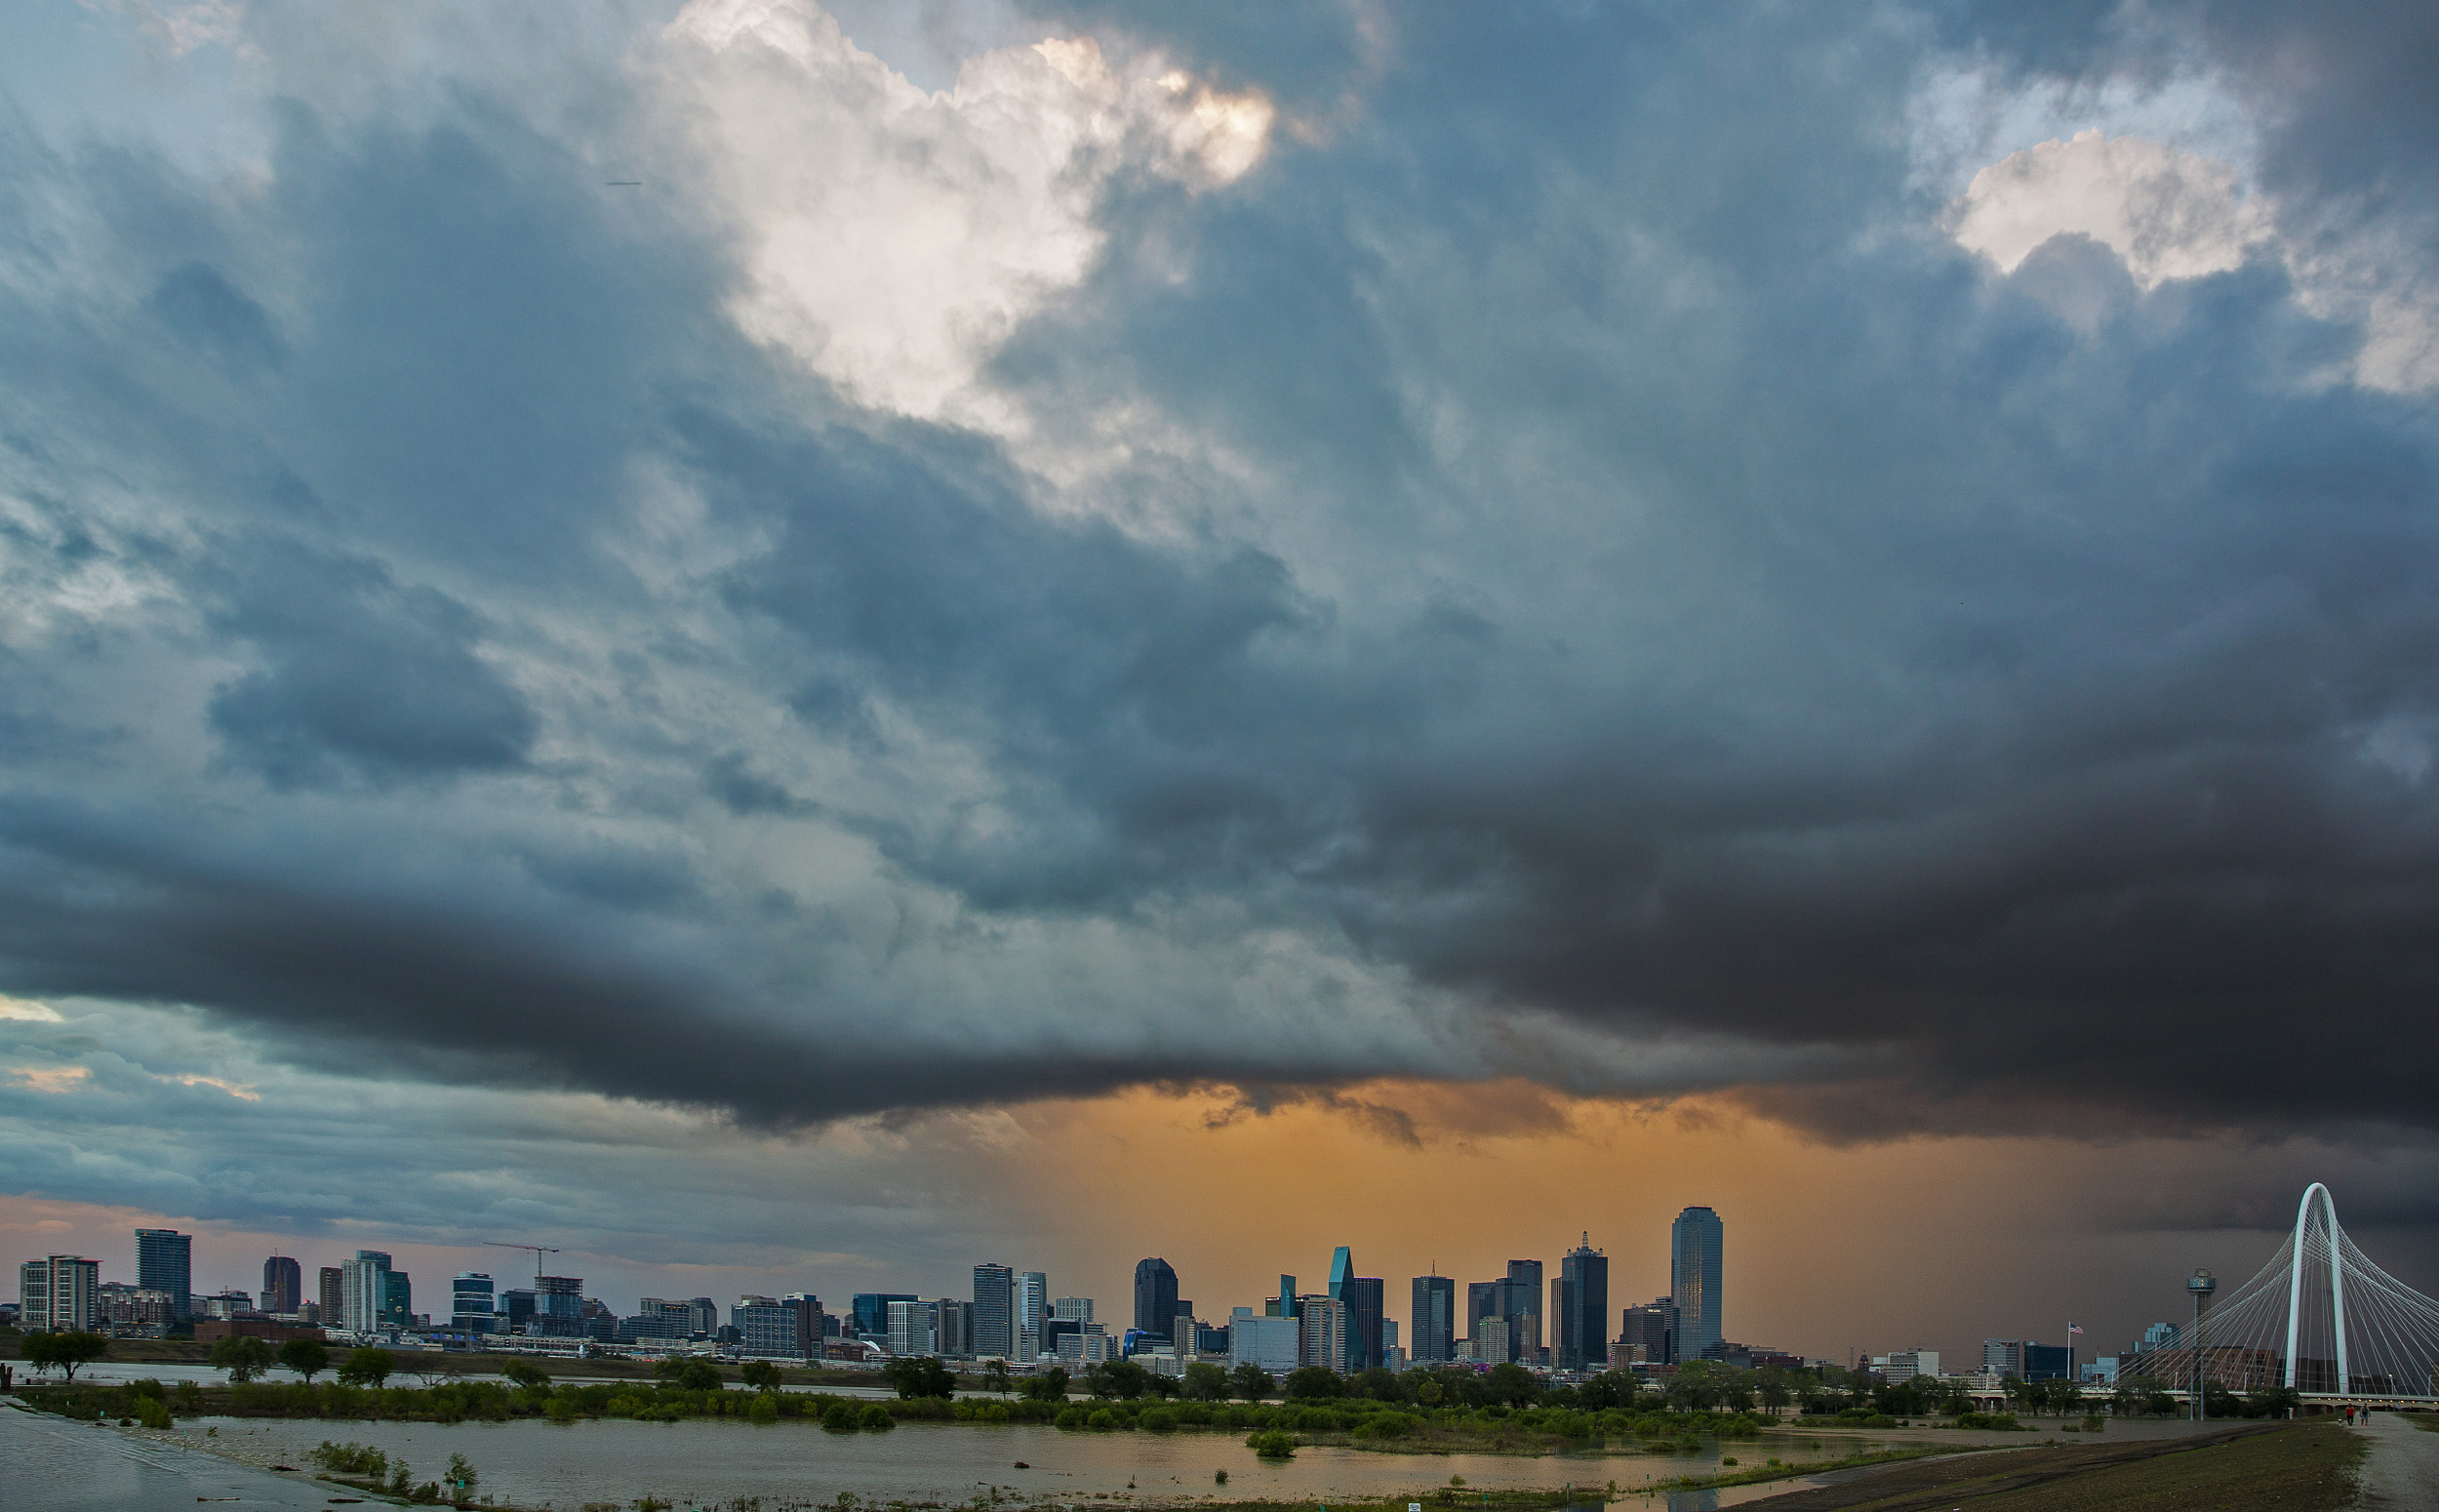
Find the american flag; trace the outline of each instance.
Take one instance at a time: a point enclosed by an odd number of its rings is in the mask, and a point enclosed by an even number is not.
[[[2084,1330],[2078,1325],[2070,1323],[2067,1332],[2071,1335],[2084,1333]]]

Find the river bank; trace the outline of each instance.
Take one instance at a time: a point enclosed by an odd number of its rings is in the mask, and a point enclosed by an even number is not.
[[[407,1465],[415,1482],[436,1479],[453,1453],[474,1464],[496,1504],[572,1510],[654,1498],[683,1508],[762,1500],[764,1509],[823,1506],[835,1511],[974,1507],[979,1509],[1218,1507],[1245,1501],[1330,1506],[1379,1500],[1399,1512],[1409,1500],[1452,1508],[1609,1503],[1635,1512],[1694,1505],[1670,1488],[1768,1458],[1749,1443],[1710,1441],[1688,1452],[1663,1456],[1605,1450],[1534,1457],[1489,1454],[1402,1454],[1313,1445],[1283,1460],[1263,1459],[1236,1440],[1216,1435],[1095,1434],[1018,1424],[972,1430],[913,1423],[892,1434],[830,1435],[789,1424],[759,1427],[734,1420],[412,1423],[388,1421],[338,1424],[219,1417],[158,1430],[107,1425],[106,1430],[160,1454],[208,1454],[269,1472],[285,1465],[309,1474],[314,1450],[327,1439],[359,1444]],[[1782,1458],[1788,1479],[1693,1493],[1704,1506],[1736,1506],[1803,1483],[1803,1463],[1840,1461],[1860,1450],[1888,1448],[1875,1439],[1791,1436],[1768,1452]]]

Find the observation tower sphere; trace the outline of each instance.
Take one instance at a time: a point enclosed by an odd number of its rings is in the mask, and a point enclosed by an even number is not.
[[[2188,1291],[2198,1303],[2210,1297],[2218,1284],[2215,1276],[2209,1269],[2196,1269],[2189,1278],[2187,1284]]]

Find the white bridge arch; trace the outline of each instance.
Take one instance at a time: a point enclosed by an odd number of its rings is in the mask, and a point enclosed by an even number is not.
[[[2121,1377],[2149,1377],[2181,1394],[2201,1379],[2239,1392],[2285,1387],[2307,1399],[2426,1404],[2439,1399],[2439,1304],[2387,1274],[2357,1247],[2338,1221],[2333,1196],[2324,1183],[2312,1182],[2301,1196],[2292,1233],[2261,1270],[2205,1309],[2198,1327],[2172,1347],[2130,1356],[2120,1363]]]

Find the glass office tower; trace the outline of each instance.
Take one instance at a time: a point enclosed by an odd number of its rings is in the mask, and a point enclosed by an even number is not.
[[[1672,1222],[1671,1241],[1672,1296],[1677,1316],[1676,1357],[1681,1360],[1695,1360],[1722,1340],[1722,1278],[1723,1227],[1717,1214],[1709,1207],[1689,1207]]]
[[[1445,1362],[1455,1359],[1456,1320],[1456,1284],[1452,1278],[1434,1275],[1413,1278],[1409,1329],[1413,1361],[1418,1364]]]
[[[165,1292],[171,1296],[174,1315],[181,1321],[192,1316],[191,1235],[170,1229],[139,1229],[135,1231],[139,1247],[139,1285],[141,1289]]]

